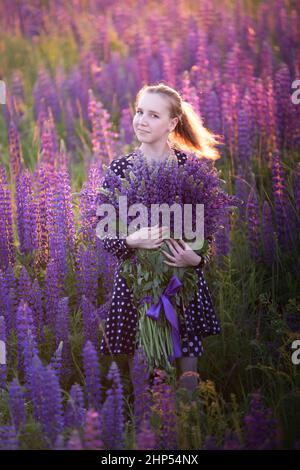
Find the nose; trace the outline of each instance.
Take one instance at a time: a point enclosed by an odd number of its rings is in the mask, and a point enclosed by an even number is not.
[[[140,117],[138,122],[141,128],[145,128],[146,129],[148,127],[147,120],[144,116],[145,115],[141,116]]]

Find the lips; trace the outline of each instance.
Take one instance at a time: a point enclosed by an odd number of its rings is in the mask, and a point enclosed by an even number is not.
[[[149,133],[149,132],[144,130],[138,129],[139,132]]]

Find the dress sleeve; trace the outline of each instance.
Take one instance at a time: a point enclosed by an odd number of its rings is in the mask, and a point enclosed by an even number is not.
[[[214,254],[214,248],[215,236],[211,235],[213,236],[209,236],[207,239],[209,245],[207,254],[203,256],[201,254],[201,259],[198,265],[195,266],[196,269],[201,269],[205,267],[211,260]]]
[[[125,239],[114,238],[110,237],[107,237],[103,239],[103,245],[106,251],[110,252],[112,254],[118,258],[122,260],[133,255],[135,251],[134,249],[130,248],[127,244]]]
[[[121,239],[116,237],[111,237],[107,236],[102,239],[104,249],[121,260],[131,256],[135,253],[135,249],[128,246],[124,238]],[[110,165],[110,168],[118,175],[117,165]],[[104,177],[103,184],[102,182],[102,186],[105,190],[108,187],[106,178]],[[100,220],[100,217],[97,218]]]

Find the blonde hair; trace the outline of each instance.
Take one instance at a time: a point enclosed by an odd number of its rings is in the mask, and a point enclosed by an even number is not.
[[[213,133],[204,127],[202,119],[190,103],[182,99],[181,95],[174,89],[162,83],[155,85],[145,85],[138,91],[135,102],[135,107],[144,92],[155,93],[159,93],[168,98],[170,106],[170,115],[171,119],[175,117],[180,118],[174,130],[170,133],[169,140],[170,144],[175,148],[179,150],[195,153],[197,157],[215,160],[220,159],[221,155],[215,147],[218,145],[223,144],[222,140],[222,136]]]

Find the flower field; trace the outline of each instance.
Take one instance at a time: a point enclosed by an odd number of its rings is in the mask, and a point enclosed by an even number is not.
[[[295,354],[300,337],[300,121],[300,55],[300,13],[297,0],[198,0],[161,1],[53,0],[1,1],[0,6],[0,291],[0,449],[136,449],[260,449],[300,449],[300,361]],[[104,356],[99,352],[118,260],[105,250],[96,233],[96,195],[105,173],[102,165],[128,153],[139,144],[132,128],[135,95],[142,85],[162,82],[173,87],[197,110],[207,128],[224,137],[216,163],[224,189],[244,202],[226,216],[216,235],[215,254],[203,271],[222,325],[221,334],[203,339],[204,353],[198,360],[200,383],[191,398],[185,389],[176,387],[176,377],[158,368],[150,388],[143,351],[138,350],[134,358],[134,380],[131,384],[126,355]]]

